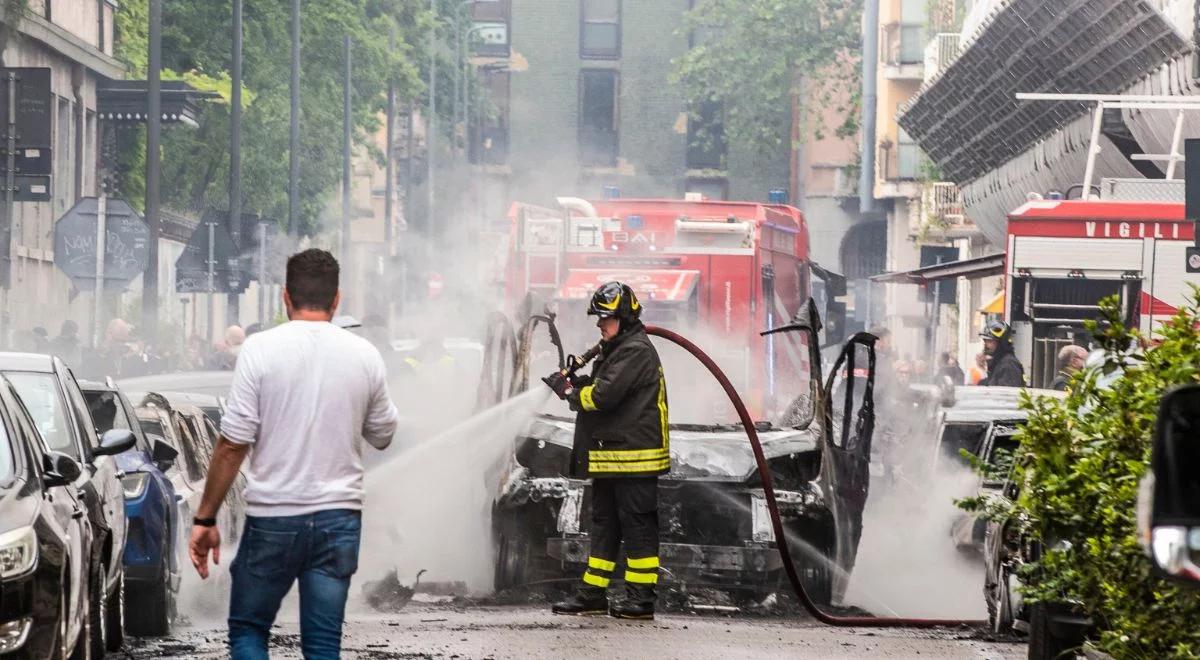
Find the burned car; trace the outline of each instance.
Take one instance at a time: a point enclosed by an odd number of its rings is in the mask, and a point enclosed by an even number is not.
[[[818,605],[839,601],[856,554],[867,490],[871,430],[873,423],[874,336],[858,335],[846,345],[824,385],[810,378],[811,388],[795,398],[790,425],[756,424],[790,546],[805,589]],[[659,478],[661,584],[686,592],[694,588],[716,588],[757,601],[774,592],[785,578],[755,456],[742,426],[670,424],[672,470]],[[493,525],[496,554],[495,586],[499,590],[522,586],[569,582],[583,572],[589,557],[590,481],[568,478],[574,420],[543,413],[518,437],[494,504]],[[806,333],[812,372],[821,373],[818,340],[819,318],[806,306],[801,321],[780,330]]]

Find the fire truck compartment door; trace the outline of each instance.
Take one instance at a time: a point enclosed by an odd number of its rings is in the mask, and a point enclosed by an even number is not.
[[[576,300],[589,298],[601,284],[611,281],[619,281],[631,286],[641,301],[667,302],[685,302],[689,300],[699,280],[700,272],[695,270],[646,270],[624,269],[569,269],[566,280],[558,293],[558,299]]]
[[[1140,272],[1143,268],[1143,239],[1084,239],[1018,236],[1015,241],[1010,267],[1015,275],[1018,270],[1027,270],[1035,277],[1066,277],[1071,270],[1083,271],[1086,277],[1099,279],[1120,278],[1122,274],[1131,271]]]

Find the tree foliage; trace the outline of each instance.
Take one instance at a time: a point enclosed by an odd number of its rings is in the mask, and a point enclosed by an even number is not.
[[[1047,547],[1041,560],[1022,568],[1028,599],[1080,602],[1100,630],[1099,646],[1118,658],[1200,657],[1200,590],[1178,586],[1153,575],[1150,562],[1138,542],[1135,515],[1138,484],[1149,465],[1152,433],[1160,399],[1170,387],[1200,381],[1200,315],[1195,296],[1169,323],[1165,323],[1149,348],[1137,331],[1125,328],[1115,298],[1103,302],[1101,321],[1090,328],[1101,340],[1105,350],[1104,366],[1077,374],[1067,399],[1028,398],[1022,403],[1030,417],[1019,434],[1019,445],[1012,480],[1021,487],[1016,501],[973,499],[959,503],[992,519],[1015,522],[1026,536]]]
[[[301,231],[319,231],[322,212],[340,181],[342,134],[343,36],[349,34],[353,43],[353,123],[355,144],[367,146],[380,124],[388,82],[396,84],[401,98],[416,96],[422,89],[414,49],[420,49],[431,19],[425,3],[418,0],[323,0],[302,3],[301,112]],[[232,16],[229,3],[168,0],[163,5],[163,79],[183,79],[200,89],[217,92],[220,98],[206,103],[197,129],[175,126],[163,131],[162,182],[164,205],[195,212],[208,206],[225,207],[228,199],[230,86]],[[244,210],[282,221],[287,217],[290,55],[290,1],[265,0],[245,3],[243,53],[244,102],[242,153]],[[144,77],[147,69],[148,0],[125,0],[117,13],[116,53],[128,66],[131,76]],[[139,203],[144,185],[144,143],[139,134],[125,141],[120,166],[122,194]]]
[[[708,102],[717,102],[725,107],[724,129],[730,142],[742,143],[752,149],[771,150],[789,142],[788,123],[777,121],[781,113],[790,110],[794,93],[799,93],[800,103],[816,110],[834,103],[848,85],[852,91],[850,102],[843,102],[838,109],[848,122],[837,128],[839,136],[856,133],[857,72],[852,54],[860,51],[861,3],[854,0],[699,0],[686,17],[684,28],[692,35],[694,48],[674,62],[673,79],[693,108]]]

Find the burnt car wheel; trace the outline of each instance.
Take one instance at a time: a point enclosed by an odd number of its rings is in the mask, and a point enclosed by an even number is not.
[[[1072,649],[1076,648],[1072,642],[1055,636],[1050,623],[1048,604],[1041,602],[1030,604],[1030,632],[1028,652],[1028,660],[1057,660],[1064,657],[1073,657]]]
[[[497,550],[494,585],[497,592],[521,586],[527,582],[527,564],[529,560],[529,539],[524,531],[511,515],[505,515],[498,529],[496,543]]]
[[[806,592],[814,604],[820,607],[825,607],[831,605],[833,599],[834,581],[832,541],[828,540],[822,544],[816,544],[808,551],[800,553],[800,557],[796,564],[797,571]]]

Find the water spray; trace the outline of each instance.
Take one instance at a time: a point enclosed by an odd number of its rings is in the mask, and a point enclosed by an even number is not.
[[[816,619],[826,624],[841,627],[908,627],[921,628],[981,625],[986,622],[966,620],[860,616],[850,617],[833,615],[821,610],[805,590],[791,558],[790,544],[781,519],[773,485],[773,479],[753,421],[744,403],[725,374],[705,352],[693,343],[680,335],[669,330],[653,326],[646,326],[647,334],[668,340],[687,351],[703,364],[722,387],[736,411],[751,444],[776,540],[776,546],[789,582],[804,608]]]

